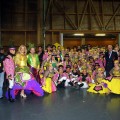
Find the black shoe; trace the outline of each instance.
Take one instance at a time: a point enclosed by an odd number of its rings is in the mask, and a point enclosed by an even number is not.
[[[68,83],[72,86],[73,86],[73,83],[71,82]]]
[[[15,102],[15,99],[9,99],[10,102]]]
[[[8,91],[8,95],[9,99],[7,99],[11,102],[15,102],[15,99],[13,99],[10,93],[11,90],[13,90],[9,88]]]
[[[1,99],[3,99],[3,97],[0,98]]]
[[[81,88],[84,84],[82,83],[78,86]]]

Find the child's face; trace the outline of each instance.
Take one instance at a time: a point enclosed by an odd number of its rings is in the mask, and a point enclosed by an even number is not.
[[[59,70],[60,73],[64,72],[63,71],[63,67],[60,67]]]
[[[115,68],[117,66],[119,66],[119,63],[115,62],[114,63]]]
[[[77,68],[77,64],[74,64],[74,68]]]
[[[98,70],[98,74],[103,74],[103,71],[102,70]]]
[[[52,70],[53,69],[52,64],[49,66],[49,70]]]
[[[84,74],[88,73],[87,72],[87,70],[85,69],[81,72]]]
[[[52,60],[55,60],[55,58],[56,57],[52,56]]]

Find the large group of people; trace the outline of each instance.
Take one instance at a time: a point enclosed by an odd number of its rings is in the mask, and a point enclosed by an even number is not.
[[[18,93],[21,97],[25,99],[29,95],[32,93],[38,96],[44,96],[44,92],[50,93],[55,92],[62,88],[66,88],[69,86],[78,90],[83,89],[87,89],[88,92],[103,94],[108,94],[112,93],[116,94],[120,94],[120,54],[119,45],[117,44],[113,47],[112,45],[108,45],[107,48],[103,47],[92,47],[91,45],[75,46],[72,48],[64,48],[60,46],[51,45],[47,45],[45,50],[43,50],[42,46],[38,46],[38,49],[35,48],[34,44],[29,44],[29,46],[22,45],[17,49],[13,46],[9,46],[7,56],[3,52],[3,48],[0,48],[0,99],[4,98],[3,97],[3,84],[5,79],[7,80],[8,84],[5,94],[5,96],[10,102],[14,102]]]

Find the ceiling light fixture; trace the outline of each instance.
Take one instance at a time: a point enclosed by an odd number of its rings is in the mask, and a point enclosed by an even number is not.
[[[84,34],[82,33],[75,33],[74,36],[84,36]]]
[[[106,34],[104,33],[99,33],[95,34],[95,36],[106,36]]]

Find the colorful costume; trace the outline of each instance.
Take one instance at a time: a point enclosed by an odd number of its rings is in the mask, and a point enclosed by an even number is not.
[[[14,91],[23,90],[23,89],[25,90],[29,90],[30,92],[32,91],[35,95],[39,96],[43,96],[44,94],[43,90],[41,89],[39,84],[37,82],[34,77],[30,72],[29,67],[27,67],[27,57],[26,55],[18,54],[15,56],[15,64],[17,65],[16,68],[15,73],[16,71],[15,78],[15,84],[13,88]]]
[[[4,61],[3,63],[4,65],[4,71],[6,72],[6,76],[9,78],[7,78],[9,83],[9,87],[6,93],[6,98],[10,100],[11,102],[15,99],[15,95],[13,91],[14,83],[14,78],[15,70],[15,66],[14,61],[11,55],[8,55]],[[10,76],[11,79],[9,79]]]
[[[105,93],[109,93],[110,90],[108,88],[106,83],[104,83],[105,78],[104,80],[104,78],[106,77],[97,75],[96,74],[95,83],[91,83],[89,86],[91,87],[87,90],[88,92],[97,93],[104,94]]]
[[[59,88],[63,88],[69,86],[71,81],[70,80],[68,76],[64,73],[61,74],[57,73],[53,76],[53,81],[55,82],[57,87]]]
[[[72,65],[70,61],[63,61],[63,66],[65,71],[66,69],[67,64],[68,65],[72,66]]]
[[[108,80],[104,81],[108,84],[108,88],[112,91],[111,92],[116,94],[120,94],[120,67],[119,70],[115,70],[114,67],[110,72],[113,76],[110,80],[106,81]]]
[[[82,88],[88,88],[88,85],[91,81],[91,79],[88,73],[85,74],[81,73],[80,77],[78,79],[79,83],[78,81],[78,85]]]
[[[56,86],[54,82],[53,83],[52,78],[54,74],[54,73],[47,70],[46,69],[44,76],[44,82],[46,83],[44,83],[42,88],[45,92],[50,93],[57,91],[56,90]]]
[[[27,56],[27,62],[31,72],[38,82],[40,81],[39,74],[38,76],[38,71],[40,67],[40,63],[39,58],[37,54],[33,54],[33,55],[29,53]]]

